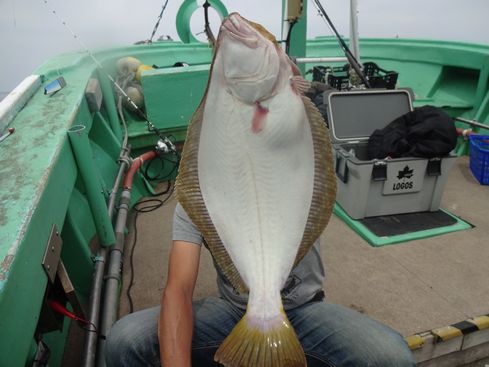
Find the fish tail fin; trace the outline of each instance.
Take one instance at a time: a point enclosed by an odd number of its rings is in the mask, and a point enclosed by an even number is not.
[[[246,367],[250,366],[265,367],[277,366],[284,367],[306,367],[306,362],[305,355],[295,332],[283,310],[279,316],[270,320],[263,321],[255,321],[245,314],[219,348],[214,357],[215,361],[227,366],[240,367]]]

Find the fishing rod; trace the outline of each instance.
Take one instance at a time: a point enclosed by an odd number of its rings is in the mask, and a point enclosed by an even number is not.
[[[105,75],[131,106],[139,117],[145,121],[147,125],[148,131],[156,134],[164,144],[162,145],[167,145],[170,150],[175,152],[176,148],[174,144],[149,120],[147,116],[135,103],[127,94],[123,89],[106,70],[102,64],[69,25],[53,8],[51,8],[47,0],[42,0],[45,4],[58,19],[68,30],[72,36],[81,46],[84,50]],[[166,2],[160,14],[162,15],[166,6]]]
[[[158,28],[164,12],[167,6],[168,2],[168,0],[166,0],[166,1],[162,7],[161,11],[158,17],[157,16],[157,21],[154,27],[151,35],[147,42],[147,43],[151,43]]]
[[[91,286],[89,303],[90,313],[88,322],[99,328],[101,334],[105,336],[115,320],[117,298],[115,294],[118,287],[116,283],[119,275],[120,261],[122,256],[121,243],[125,240],[123,236],[126,220],[128,206],[130,199],[130,190],[128,195],[124,188],[121,198],[118,217],[115,223],[115,235],[117,239],[114,250],[109,251],[102,247],[97,253],[94,278]],[[143,162],[144,157],[160,156],[165,153],[171,153],[176,155],[178,162],[180,157],[173,142],[158,129],[148,118],[144,112],[140,109],[111,75],[106,70],[101,63],[83,42],[64,19],[59,16],[55,10],[50,7],[47,0],[42,0],[51,11],[69,31],[102,72],[113,84],[120,93],[118,106],[123,96],[134,109],[139,117],[143,119],[147,124],[148,131],[155,133],[159,138],[154,150],[144,154],[134,161],[132,167],[139,169]],[[85,339],[83,366],[93,366],[97,357],[99,366],[105,366],[104,359],[105,338],[99,338],[99,333],[88,332]],[[124,171],[124,165],[128,163],[127,128],[121,112],[121,121],[125,128],[125,135],[122,144],[119,174]],[[113,203],[109,202],[108,211],[113,210]],[[106,278],[102,276],[107,271],[110,276]],[[102,302],[102,288],[104,288],[104,296]],[[161,12],[160,17],[166,6],[166,2]],[[156,31],[157,25],[153,31],[152,37]],[[100,344],[97,349],[97,340]],[[130,168],[129,172],[135,173]],[[159,17],[157,24],[161,21]],[[95,331],[90,329],[86,331]]]
[[[343,51],[350,64],[367,88],[371,88],[370,84],[362,71],[362,67],[350,50],[348,46],[336,29],[333,23],[327,14],[325,10],[319,0],[313,0],[313,4],[315,5],[318,10],[320,15],[324,18],[328,25],[334,33],[339,43],[339,44]]]
[[[209,12],[208,10],[211,5],[208,1],[209,0],[206,0],[204,4],[203,3],[205,25],[204,32],[206,33],[208,40],[212,47],[213,49],[215,46],[216,40],[210,27],[209,16]]]
[[[489,130],[489,126],[482,123],[474,120],[469,120],[464,118],[458,117],[456,117],[453,119],[470,125],[476,127],[484,129]]]

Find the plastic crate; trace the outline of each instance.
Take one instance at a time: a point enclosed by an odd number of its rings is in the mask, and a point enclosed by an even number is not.
[[[367,77],[372,88],[378,88],[395,89],[398,77],[398,73],[394,71],[390,71],[380,68],[376,63],[370,62],[363,63],[365,76]]]
[[[317,66],[313,67],[313,81],[316,81],[324,83],[328,83],[332,88],[340,89],[341,85],[340,86],[341,82],[345,83],[347,88],[349,81],[349,74],[348,76],[349,65],[347,64],[341,67],[321,66]]]
[[[338,71],[333,74],[329,74],[328,77],[328,83],[332,88],[342,91],[340,90],[345,90],[349,89],[350,83],[349,73],[348,69],[346,70],[342,70]]]
[[[339,90],[346,90],[350,88],[349,79],[349,64],[346,64],[342,67],[318,66],[313,67],[313,81],[316,81],[326,83],[333,88]],[[371,62],[367,62],[363,64],[365,75],[369,81],[370,86],[373,88],[395,89],[398,77],[398,73],[394,71],[388,71],[379,67],[376,63]]]
[[[332,70],[332,68],[331,67],[319,66],[314,66],[312,70],[313,70],[313,81],[315,81],[325,83],[327,78],[326,75],[330,73]]]
[[[470,135],[470,168],[473,174],[480,183],[484,185],[489,185],[489,136],[485,135]]]

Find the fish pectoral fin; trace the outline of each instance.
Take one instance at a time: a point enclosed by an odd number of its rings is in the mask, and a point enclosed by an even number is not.
[[[296,94],[301,95],[305,94],[305,92],[311,88],[311,83],[303,78],[303,77],[299,75],[295,75],[290,78],[290,83],[293,90]]]
[[[238,367],[261,366],[302,367],[307,366],[304,352],[296,335],[294,330],[284,312],[282,311],[280,318],[272,320],[270,325],[261,325],[262,327],[254,326],[254,322],[250,323],[246,314],[238,323],[227,338],[223,342],[214,356],[214,360],[226,366]]]

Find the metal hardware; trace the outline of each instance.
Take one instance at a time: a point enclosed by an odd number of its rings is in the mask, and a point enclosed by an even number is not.
[[[337,156],[336,159],[335,171],[337,176],[343,183],[348,183],[349,171],[346,159],[341,159],[341,157]]]
[[[161,139],[159,139],[155,147],[158,153],[163,154],[168,153],[170,150],[169,146]]]
[[[331,63],[346,62],[349,60],[345,57],[304,57],[302,58],[296,58],[293,60],[296,64],[315,63]]]
[[[68,301],[71,305],[74,313],[81,318],[86,319],[86,313],[79,298],[78,297],[64,265],[62,261],[58,257],[58,262],[54,267],[51,263],[50,269],[57,268],[54,281],[48,283],[43,301],[36,333],[42,334],[57,330],[63,330],[63,325],[65,316],[59,313],[54,311],[50,304],[50,301],[56,301],[64,305]]]
[[[171,151],[176,152],[176,148],[172,141],[166,137],[162,137],[164,138],[159,139],[155,147],[155,150],[160,154],[165,154],[170,152]]]
[[[49,348],[41,339],[38,343],[36,353],[33,361],[31,367],[44,367],[48,366],[51,353]]]
[[[386,181],[387,179],[387,163],[382,161],[380,161],[374,163],[372,171],[372,180],[375,181]]]
[[[61,285],[69,303],[72,305],[74,313],[81,318],[86,319],[86,313],[84,308],[82,304],[77,296],[75,289],[71,281],[64,265],[62,261],[60,261],[58,266],[57,275],[60,281]]]
[[[1,136],[0,137],[0,142],[4,141],[7,138],[15,132],[15,128],[9,128],[6,134],[5,134]]]
[[[476,127],[489,130],[489,125],[484,124],[478,121],[474,120],[465,119],[460,117],[456,117],[453,119],[470,125]]]
[[[53,224],[51,230],[51,231],[42,261],[42,265],[51,283],[53,284],[55,280],[58,267],[59,262],[60,264],[60,257],[63,243],[55,224]]]
[[[49,304],[49,300],[56,300],[64,304],[67,300],[72,306],[75,313],[82,318],[86,318],[86,313],[78,297],[64,265],[61,259],[61,252],[63,244],[60,234],[55,225],[53,223],[49,238],[42,261],[42,265],[48,277],[48,283],[39,319],[37,332],[41,334],[55,330],[62,330],[63,324],[64,316],[53,311]]]
[[[429,160],[427,166],[427,175],[430,176],[440,176],[441,174],[441,159],[439,158],[433,158]]]

